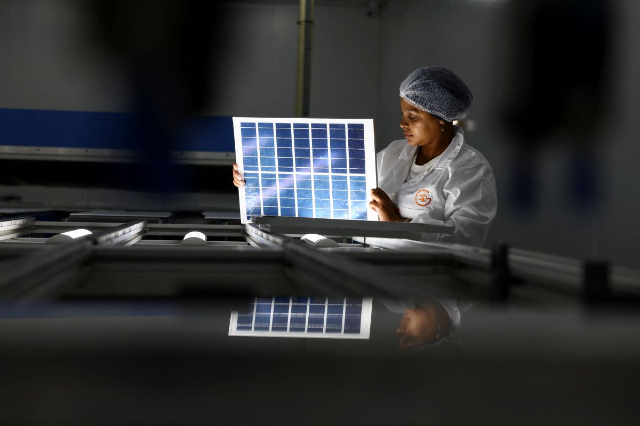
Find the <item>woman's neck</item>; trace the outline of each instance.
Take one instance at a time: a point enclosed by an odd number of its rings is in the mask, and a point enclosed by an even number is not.
[[[416,165],[423,165],[435,158],[444,152],[451,142],[453,138],[453,127],[450,123],[446,123],[443,131],[438,139],[437,143],[433,144],[420,146],[415,161]]]

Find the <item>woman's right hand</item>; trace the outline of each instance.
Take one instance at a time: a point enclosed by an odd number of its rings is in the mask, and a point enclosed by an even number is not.
[[[233,165],[233,182],[235,186],[239,188],[245,186],[245,182],[242,174],[238,171],[239,167],[235,162]]]

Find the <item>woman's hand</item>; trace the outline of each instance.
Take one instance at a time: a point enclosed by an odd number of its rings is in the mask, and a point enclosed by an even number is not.
[[[380,188],[371,189],[371,201],[369,204],[370,208],[378,213],[381,221],[388,221],[403,222],[404,220],[397,212],[395,206],[387,194]]]
[[[245,186],[245,182],[243,176],[238,170],[239,166],[235,163],[233,165],[233,184],[237,187],[239,188]]]

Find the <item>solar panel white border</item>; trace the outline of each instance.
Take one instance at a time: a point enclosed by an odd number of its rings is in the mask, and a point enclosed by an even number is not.
[[[365,180],[367,188],[370,189],[377,187],[376,155],[375,150],[374,128],[373,119],[332,119],[310,118],[267,118],[245,117],[233,117],[236,161],[239,167],[239,171],[244,175],[244,166],[241,130],[241,123],[246,122],[282,124],[294,124],[298,123],[319,124],[344,124],[348,127],[349,124],[360,124],[364,126],[365,166]],[[246,211],[245,187],[239,188],[239,198],[241,217],[241,223],[249,223],[252,221],[247,218]],[[377,214],[370,209],[367,209],[367,220],[374,221],[378,220]]]
[[[299,338],[319,338],[342,339],[369,339],[370,335],[372,308],[372,298],[363,298],[362,303],[362,307],[360,329],[360,333],[314,333],[295,331],[261,331],[237,330],[238,311],[231,312],[229,330],[229,336],[268,337]]]

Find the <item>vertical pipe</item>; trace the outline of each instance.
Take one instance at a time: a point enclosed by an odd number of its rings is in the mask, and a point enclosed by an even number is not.
[[[314,0],[300,0],[300,14],[298,24],[298,51],[297,74],[296,98],[295,117],[309,117],[311,60],[313,19]]]

